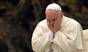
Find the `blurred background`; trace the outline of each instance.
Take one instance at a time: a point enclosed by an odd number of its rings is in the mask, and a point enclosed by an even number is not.
[[[47,5],[53,2],[55,2],[61,5],[64,15],[70,17],[68,18],[72,18],[76,20],[82,25],[83,29],[88,29],[88,0],[0,0],[0,52],[33,52],[31,44],[31,39],[33,31],[38,22],[44,19],[45,19],[45,14],[44,12]]]

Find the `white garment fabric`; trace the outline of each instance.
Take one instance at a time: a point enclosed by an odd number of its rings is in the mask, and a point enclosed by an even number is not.
[[[83,34],[84,40],[83,39],[84,43],[84,46],[85,52],[88,52],[88,29],[84,29],[86,30],[83,30]]]
[[[55,33],[55,37],[53,40],[52,36],[53,38],[53,34],[49,29],[47,25],[47,23],[46,19],[42,21],[39,23],[38,24],[35,29],[33,33],[32,40],[32,47],[35,52],[49,52],[49,48],[52,46],[53,52],[76,52],[76,49],[83,49],[82,34],[82,29],[79,23],[76,21],[67,17],[63,16],[61,27],[61,29],[57,32]],[[51,42],[53,42],[53,43],[51,46]]]

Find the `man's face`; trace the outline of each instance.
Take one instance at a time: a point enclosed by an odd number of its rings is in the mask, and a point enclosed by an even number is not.
[[[61,21],[62,15],[61,17],[61,13],[55,10],[46,10],[45,15],[46,13],[46,17],[48,24],[51,24],[49,25],[54,26],[55,23],[59,23],[56,21]]]
[[[60,12],[56,10],[46,10],[46,13],[45,11],[47,21],[49,28],[55,28],[53,27],[58,26],[57,24],[61,23],[62,15],[60,10]]]

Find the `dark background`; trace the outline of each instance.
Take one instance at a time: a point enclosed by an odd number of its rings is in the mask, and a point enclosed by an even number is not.
[[[38,22],[44,19],[45,19],[45,15],[44,12],[47,5],[53,2],[55,2],[61,5],[64,15],[69,16],[67,17],[72,18],[76,20],[82,25],[83,29],[88,29],[88,0],[0,0],[0,52],[34,52],[32,51],[31,40],[32,34],[34,29]]]

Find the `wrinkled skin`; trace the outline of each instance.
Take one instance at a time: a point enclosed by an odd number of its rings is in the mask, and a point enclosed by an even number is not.
[[[53,10],[49,10],[51,9],[47,10],[46,10],[45,14],[46,14],[47,23],[49,28],[52,32],[56,32],[60,30],[61,23],[62,19],[62,12],[61,11]]]

